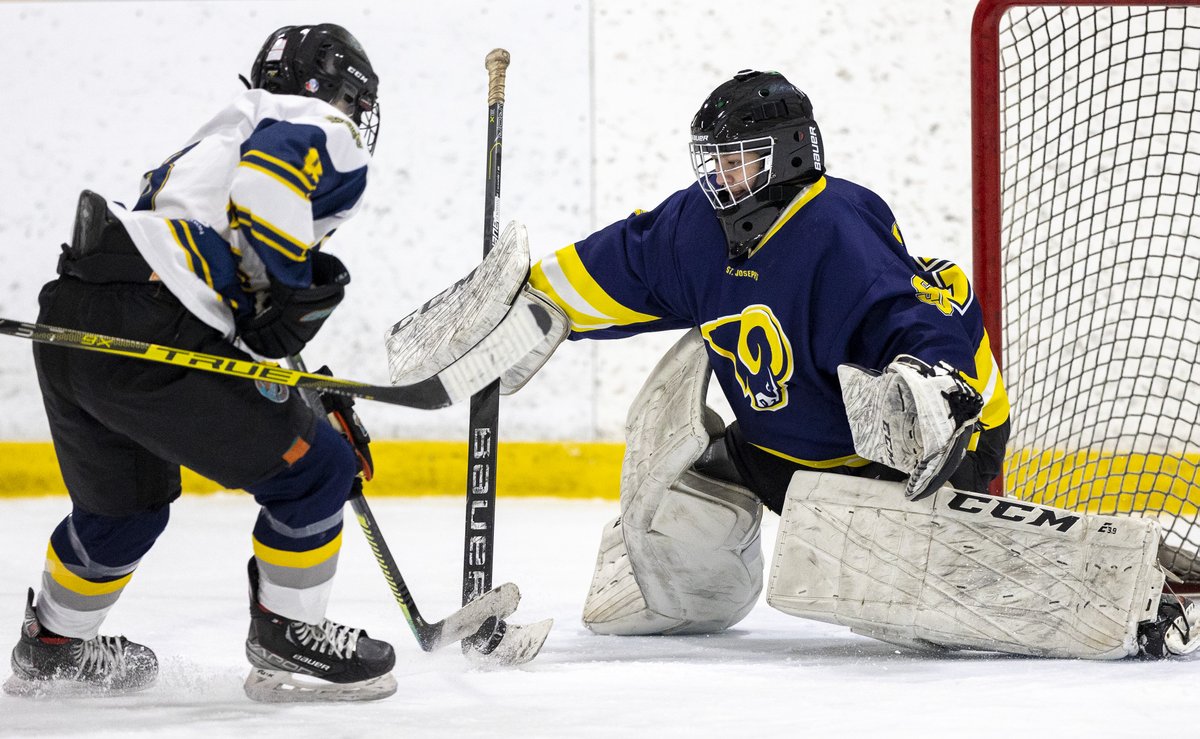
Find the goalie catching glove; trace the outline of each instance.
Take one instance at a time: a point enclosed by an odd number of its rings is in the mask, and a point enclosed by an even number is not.
[[[955,471],[965,455],[967,445],[983,406],[982,396],[966,383],[958,371],[943,361],[932,366],[911,355],[900,355],[880,373],[848,364],[839,365],[838,372],[855,450],[860,456],[910,474],[904,497],[911,500],[919,500],[936,491]]]
[[[349,272],[337,257],[314,250],[311,254],[313,280],[310,288],[292,288],[272,279],[269,289],[261,295],[266,299],[256,312],[237,318],[237,333],[242,342],[252,351],[262,357],[277,359],[297,354],[313,339],[325,321],[344,297],[345,286],[350,282]]]
[[[415,384],[476,352],[507,355],[519,346],[519,359],[508,362],[500,377],[501,393],[506,395],[517,392],[544,363],[569,333],[569,319],[562,309],[541,293],[528,286],[530,262],[526,229],[515,221],[509,223],[495,246],[475,269],[398,322],[390,330],[385,341],[393,385]]]

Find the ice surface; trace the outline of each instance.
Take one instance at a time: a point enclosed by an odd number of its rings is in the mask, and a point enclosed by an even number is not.
[[[256,507],[247,495],[184,497],[173,506],[172,524],[145,560],[106,623],[106,633],[121,633],[154,647],[162,661],[160,683],[144,693],[118,698],[51,701],[0,697],[0,736],[27,737],[464,737],[774,737],[1073,737],[1192,736],[1200,661],[1103,663],[1012,658],[967,653],[939,658],[903,651],[829,625],[805,622],[760,604],[737,628],[715,637],[603,638],[584,630],[579,620],[602,525],[616,514],[616,502],[502,498],[498,505],[496,580],[518,582],[524,595],[515,623],[553,617],[557,622],[540,657],[521,669],[473,668],[454,647],[430,654],[420,652],[350,516],[329,617],[363,627],[397,646],[399,693],[385,701],[359,704],[285,706],[256,704],[243,697],[241,683],[248,669],[241,652],[246,626],[244,569]],[[426,619],[437,620],[457,607],[461,574],[462,502],[456,498],[372,499],[372,508]],[[25,588],[38,582],[48,534],[68,507],[64,498],[0,500],[0,529],[7,565],[0,573],[0,633],[17,638]],[[777,518],[766,515],[764,546],[772,546]]]

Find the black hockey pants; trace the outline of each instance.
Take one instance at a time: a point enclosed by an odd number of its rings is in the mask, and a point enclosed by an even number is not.
[[[298,394],[288,388],[168,365],[45,344],[34,344],[34,357],[56,454],[74,509],[52,534],[39,604],[39,616],[65,635],[86,637],[93,633],[138,564],[167,524],[169,504],[181,494],[180,466],[186,466],[228,488],[247,488],[263,506],[254,531],[255,553],[277,563],[283,588],[324,587],[334,573],[341,528],[341,512],[355,473],[355,457],[347,442],[317,417]],[[46,284],[40,295],[39,322],[223,356],[250,358],[186,310],[152,272],[123,232],[106,234],[88,250],[66,250],[60,265],[61,278]],[[312,566],[312,551],[321,552],[321,561]]]

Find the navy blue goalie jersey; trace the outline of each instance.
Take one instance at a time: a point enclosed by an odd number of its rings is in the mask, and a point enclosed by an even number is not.
[[[960,370],[984,397],[983,428],[998,427],[1008,419],[1008,400],[983,327],[979,305],[961,268],[945,260],[915,259],[907,253],[901,233],[888,206],[872,191],[844,180],[826,176],[801,192],[747,257],[730,261],[719,219],[697,185],[675,193],[653,211],[636,213],[548,256],[534,266],[530,283],[565,310],[571,321],[571,339],[611,339],[648,331],[698,327],[706,342],[711,366],[748,442],[775,455],[815,468],[865,464],[854,452],[836,369],[846,363],[881,370],[899,354],[910,354],[932,364],[942,359]]]

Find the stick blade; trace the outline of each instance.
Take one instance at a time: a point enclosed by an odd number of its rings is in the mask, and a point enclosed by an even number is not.
[[[460,641],[477,633],[488,619],[503,619],[515,611],[519,603],[520,595],[518,587],[512,583],[505,583],[481,595],[433,626],[439,630],[438,636],[431,642],[426,651],[431,651],[447,644]]]
[[[467,650],[466,655],[473,663],[484,666],[502,666],[507,667],[523,665],[534,659],[539,653],[553,627],[553,619],[546,619],[532,624],[522,625],[506,622],[504,635],[500,642],[492,651],[485,653],[475,648]]]

